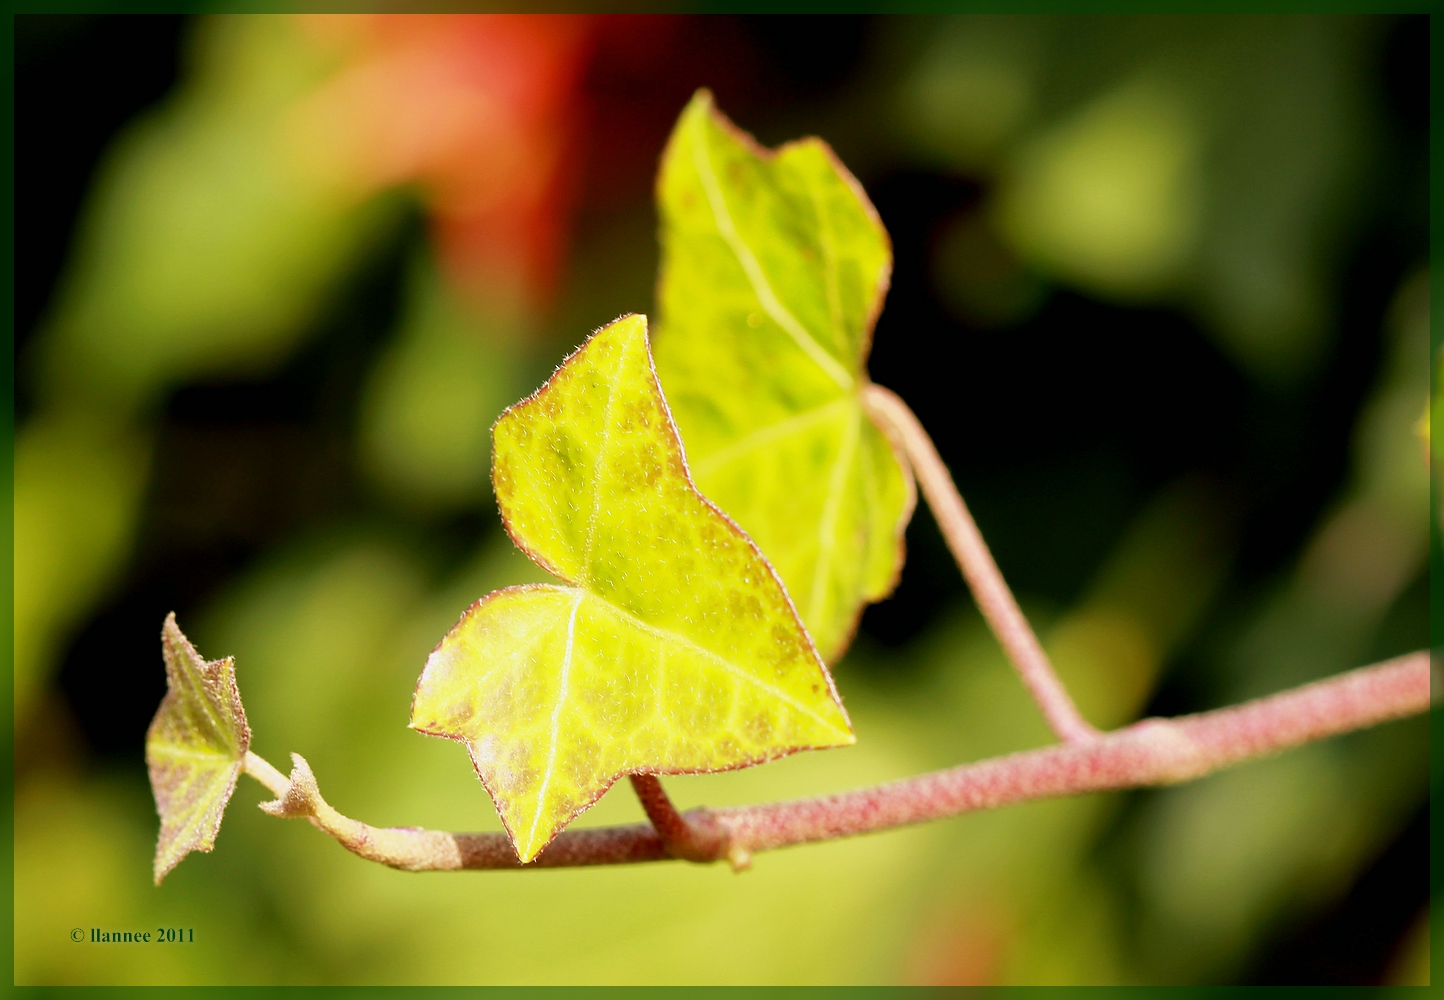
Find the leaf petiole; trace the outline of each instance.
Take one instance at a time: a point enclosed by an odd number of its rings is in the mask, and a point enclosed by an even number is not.
[[[663,788],[657,776],[652,774],[632,774],[630,779],[639,800],[670,855],[679,859],[708,864],[723,857],[728,858],[736,872],[750,867],[750,852],[730,837],[727,831],[715,822],[710,811],[704,808],[696,810],[687,815],[679,813]]]
[[[968,584],[982,614],[1056,735],[1066,743],[1082,743],[1098,738],[1100,732],[1081,716],[1017,603],[943,461],[921,423],[899,396],[882,386],[869,383],[861,394],[866,411],[893,441],[894,447],[907,458],[937,523]]]

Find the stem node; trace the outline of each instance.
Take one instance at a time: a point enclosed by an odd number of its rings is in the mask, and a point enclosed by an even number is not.
[[[727,831],[716,822],[709,810],[701,809],[691,811],[685,815],[678,812],[663,788],[657,776],[652,774],[632,774],[631,781],[644,809],[670,855],[679,859],[700,863],[709,863],[730,855],[733,846]]]

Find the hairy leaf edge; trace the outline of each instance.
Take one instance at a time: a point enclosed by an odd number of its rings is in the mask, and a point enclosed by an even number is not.
[[[234,657],[226,657],[213,661],[205,660],[179,627],[173,611],[168,614],[161,631],[163,651],[168,644],[178,647],[181,656],[191,656],[201,663],[201,677],[212,671],[225,682],[222,686],[239,727],[239,741],[238,754],[225,769],[230,771],[211,828],[202,832],[197,843],[162,866],[158,852],[152,868],[155,884],[160,885],[165,877],[192,851],[213,852],[225,811],[237,787],[252,736],[235,676]],[[150,748],[156,729],[165,713],[180,697],[173,685],[171,667],[167,661],[167,691],[146,731],[145,743],[148,778],[155,799],[155,783],[151,773],[151,757]],[[160,804],[157,798],[156,805],[159,814]]]
[[[524,864],[533,861],[570,824],[599,801],[620,779],[633,775],[688,775],[721,773],[753,767],[800,752],[812,750],[839,749],[852,743],[817,746],[805,744],[780,748],[775,752],[746,759],[724,767],[706,768],[679,768],[645,767],[626,769],[611,777],[597,793],[566,816],[551,835]],[[531,583],[501,588],[474,602],[448,632],[448,636],[493,598],[516,593],[581,589],[545,583]],[[491,801],[496,802],[495,793],[480,769],[470,740],[465,737],[420,727],[413,723],[408,727],[422,734],[451,740],[465,745],[477,777]],[[519,841],[502,811],[497,809],[497,814],[514,849]],[[851,722],[841,701],[834,693],[838,706],[851,729]],[[419,688],[413,696],[413,716],[416,695],[420,693]],[[442,643],[438,643],[432,654],[440,649]]]
[[[871,381],[866,367],[873,343],[876,323],[881,314],[890,285],[894,262],[893,246],[888,232],[863,186],[840,159],[829,143],[817,136],[806,136],[785,142],[774,148],[765,147],[750,133],[738,126],[718,108],[709,88],[699,88],[684,111],[685,116],[699,102],[711,121],[759,159],[769,163],[792,147],[817,146],[848,188],[853,191],[886,248],[887,259],[878,282],[876,295],[865,321],[860,353],[860,365],[852,391],[856,404],[870,423],[885,437],[902,472],[907,492],[907,498],[894,530],[897,554],[889,581],[877,590],[864,591],[866,602],[857,607],[848,626],[840,635],[832,661],[839,661],[851,646],[867,604],[876,603],[889,597],[899,584],[906,560],[906,530],[916,510],[917,492],[914,473],[895,431],[875,420],[862,401],[865,388]],[[663,163],[673,155],[674,146],[680,141],[680,129],[674,129],[661,156]],[[653,298],[660,303],[663,274],[660,269]],[[656,201],[661,202],[661,171],[654,186]]]
[[[821,656],[778,573],[750,536],[729,516],[697,489],[686,459],[685,447],[658,377],[650,345],[650,328],[645,314],[626,313],[595,329],[584,342],[568,354],[544,383],[529,395],[506,409],[492,425],[492,430],[513,411],[532,404],[563,372],[570,361],[586,347],[597,334],[621,321],[636,316],[642,320],[647,363],[652,386],[670,431],[677,442],[681,474],[691,492],[722,519],[729,529],[744,540],[774,580],[824,679],[830,696],[837,705],[850,732],[852,723],[828,666]],[[625,770],[613,777],[595,796],[569,815],[533,855],[532,861],[574,820],[598,801],[621,778],[633,774],[669,775],[719,773],[754,766],[807,750],[837,748],[802,745],[780,749],[775,753],[721,768],[682,769],[644,768]],[[539,566],[569,587],[589,593],[543,558],[520,539],[498,503],[498,511],[505,529],[513,544]],[[501,588],[472,603],[427,657],[439,651],[445,640],[488,601],[503,593],[558,589],[554,584],[534,583]],[[495,803],[495,795],[478,768],[470,742],[466,738],[429,730],[410,724],[409,728],[424,734],[453,740],[466,746],[475,771],[489,798]],[[514,847],[518,841],[499,808],[497,813]],[[912,478],[907,463],[899,462],[906,471],[912,497]],[[419,680],[412,701],[412,718],[421,684]],[[496,456],[493,448],[493,477],[496,469]]]

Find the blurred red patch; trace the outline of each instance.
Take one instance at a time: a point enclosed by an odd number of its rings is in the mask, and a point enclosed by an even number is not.
[[[470,295],[524,306],[542,304],[552,292],[565,249],[565,224],[575,199],[581,112],[577,96],[601,21],[585,16],[465,15],[309,15],[308,28],[343,51],[342,67],[308,99],[304,114],[331,173],[363,194],[403,184],[416,184],[430,215],[443,266],[462,291]]]

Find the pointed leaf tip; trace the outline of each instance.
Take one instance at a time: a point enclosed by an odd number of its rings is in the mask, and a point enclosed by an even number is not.
[[[233,659],[205,662],[176,624],[174,612],[165,620],[161,637],[168,689],[148,730],[146,741],[146,759],[151,785],[161,823],[153,869],[157,885],[191,850],[212,851],[226,805],[234,790],[248,750],[251,736],[235,680]]]
[[[503,519],[516,544],[563,582],[498,590],[472,606],[427,660],[413,703],[412,728],[464,742],[522,861],[530,861],[571,820],[624,774],[701,772],[743,767],[802,749],[849,745],[855,738],[829,676],[776,574],[746,534],[696,491],[651,363],[644,316],[627,316],[598,331],[531,397],[508,410],[494,426],[493,481]]]
[[[656,365],[688,451],[698,488],[746,529],[779,572],[826,661],[833,662],[846,650],[863,605],[889,595],[903,563],[903,534],[915,502],[911,473],[861,405],[872,332],[890,280],[892,257],[887,232],[859,184],[822,140],[810,137],[767,151],[718,111],[706,91],[698,91],[678,121],[663,158],[657,189],[662,249]]]

